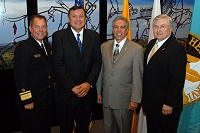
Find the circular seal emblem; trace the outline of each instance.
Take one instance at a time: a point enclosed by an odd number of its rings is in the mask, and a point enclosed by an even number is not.
[[[200,68],[199,70],[200,66],[200,59],[195,57],[188,54],[187,53],[188,64],[187,62],[186,69],[186,77],[183,93],[183,104],[186,105],[193,103],[199,100],[200,100]]]

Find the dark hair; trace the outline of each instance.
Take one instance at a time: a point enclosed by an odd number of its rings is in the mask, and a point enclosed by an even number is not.
[[[44,19],[47,25],[47,21],[45,16],[41,15],[32,15],[30,19],[30,25],[34,24],[33,23],[34,18]]]
[[[73,10],[82,9],[84,12],[86,18],[86,12],[84,8],[80,6],[74,6],[70,8],[68,14],[68,18],[69,16],[71,11]]]

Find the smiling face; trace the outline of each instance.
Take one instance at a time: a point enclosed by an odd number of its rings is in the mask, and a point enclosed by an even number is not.
[[[113,30],[112,30],[114,37],[119,44],[126,36],[128,31],[128,29],[126,25],[126,21],[122,20],[116,20],[113,24]]]
[[[42,42],[42,41],[47,35],[47,29],[48,29],[45,19],[41,18],[39,18],[35,17],[33,20],[32,24],[29,26],[29,29],[31,33],[32,37],[33,37],[40,42]]]
[[[154,37],[158,39],[158,41],[161,41],[165,39],[172,33],[172,29],[169,25],[168,20],[167,18],[162,18],[157,20],[156,20],[153,26]]]
[[[86,18],[85,13],[83,9],[78,9],[74,10],[71,10],[69,13],[68,21],[73,29],[77,32],[80,32],[84,26],[86,22]]]

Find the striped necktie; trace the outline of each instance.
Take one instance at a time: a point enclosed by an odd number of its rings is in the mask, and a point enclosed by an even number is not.
[[[119,44],[116,44],[116,45],[113,55],[113,62],[115,62],[117,58],[117,57],[119,54]]]
[[[82,48],[82,44],[80,38],[80,34],[77,34],[77,41],[81,52]]]

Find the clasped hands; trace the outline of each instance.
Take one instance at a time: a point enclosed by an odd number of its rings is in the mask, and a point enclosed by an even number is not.
[[[79,97],[85,97],[87,94],[89,90],[91,85],[89,83],[85,82],[81,84],[76,86],[73,88],[72,89],[73,92]]]

